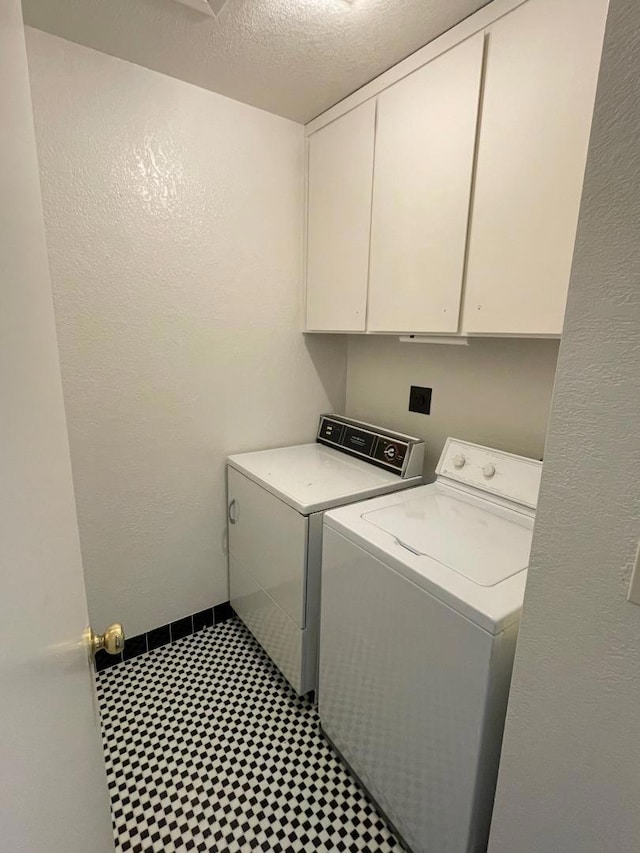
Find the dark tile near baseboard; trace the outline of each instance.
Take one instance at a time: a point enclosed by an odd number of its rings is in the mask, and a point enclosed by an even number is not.
[[[130,638],[126,638],[123,654],[123,660],[130,660],[130,659],[146,652],[147,650],[147,634],[144,633]]]
[[[171,637],[172,643],[193,633],[193,616],[189,616],[171,623]]]
[[[122,661],[122,654],[112,655],[108,653],[103,649],[100,649],[95,656],[95,660],[96,670],[99,671],[109,668]]]
[[[214,624],[219,624],[234,616],[233,609],[228,601],[221,604],[214,606]]]
[[[170,625],[166,624],[147,632],[147,644],[149,652],[150,650],[158,648],[171,642],[171,632]]]
[[[126,639],[124,653],[117,655],[110,655],[104,650],[99,651],[95,658],[96,671],[101,671],[117,664],[176,641],[208,627],[222,623],[235,615],[228,601],[211,608],[207,608],[196,613],[136,636]]]
[[[193,615],[193,631],[194,633],[204,628],[213,626],[214,620],[213,608],[207,608],[207,609],[199,612]]]

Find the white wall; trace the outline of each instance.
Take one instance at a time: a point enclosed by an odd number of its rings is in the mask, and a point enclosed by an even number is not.
[[[303,127],[212,93],[35,30],[26,29],[45,217],[83,554],[91,617],[96,630],[117,618],[132,635],[228,598],[226,559],[222,546],[225,525],[224,460],[228,453],[313,439],[319,412],[344,407],[344,350],[337,339],[305,339],[300,335],[299,300],[302,259]]]
[[[558,351],[558,341],[539,340],[476,339],[468,346],[403,343],[393,336],[353,337],[349,339],[348,358],[347,407],[348,415],[384,425],[425,439],[425,475],[431,479],[447,435],[537,458],[542,456]],[[427,416],[408,411],[410,385],[433,387],[431,415]]]
[[[568,302],[524,611],[516,659],[490,844],[490,853],[605,853],[630,853],[640,848],[640,608],[626,601],[628,582],[640,532],[640,139],[640,8],[636,0],[611,0]]]

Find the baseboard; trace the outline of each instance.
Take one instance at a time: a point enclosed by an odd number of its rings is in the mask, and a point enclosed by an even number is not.
[[[167,645],[205,628],[220,624],[234,615],[231,607],[228,601],[190,615],[175,621],[130,638],[126,638],[124,651],[117,655],[111,655],[102,649],[95,655],[95,665],[98,672],[162,646]]]

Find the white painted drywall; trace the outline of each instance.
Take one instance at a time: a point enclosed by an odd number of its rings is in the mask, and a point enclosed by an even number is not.
[[[339,339],[304,339],[300,332],[303,184],[303,126],[36,30],[26,29],[44,207],[90,615],[96,629],[120,619],[131,636],[228,598],[226,557],[222,546],[225,523],[224,459],[231,452],[312,440],[320,411],[344,408],[344,349]]]
[[[524,610],[514,672],[490,844],[490,853],[635,853],[640,847],[640,607],[625,601],[640,530],[640,174],[640,8],[635,0],[611,0],[555,393]]]
[[[301,0],[219,0],[214,5],[219,14],[209,18],[172,0],[23,0],[25,22],[42,30],[305,123],[487,4],[488,0]]]
[[[393,336],[352,337],[348,349],[347,412],[350,416],[382,424],[425,439],[425,475],[432,480],[435,467],[446,438],[452,436],[536,458],[542,457],[559,343],[549,340],[473,339],[468,347],[442,344],[403,343]],[[433,388],[431,416],[408,412],[410,385],[419,385]]]

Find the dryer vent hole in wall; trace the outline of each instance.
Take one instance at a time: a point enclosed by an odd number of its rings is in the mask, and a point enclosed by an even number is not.
[[[409,411],[430,415],[432,393],[432,389],[419,386],[411,386],[410,390],[409,405]]]

